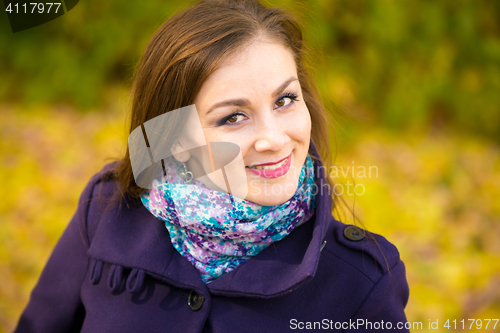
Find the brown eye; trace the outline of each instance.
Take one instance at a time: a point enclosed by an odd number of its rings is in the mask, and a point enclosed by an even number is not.
[[[225,118],[221,120],[218,124],[218,126],[229,125],[227,126],[237,125],[246,119],[248,118],[243,114],[241,113],[235,113],[230,115],[229,115]]]
[[[219,126],[221,126],[225,124],[230,125],[234,125],[238,124],[243,120],[245,120],[246,116],[243,114],[239,113],[235,113],[235,114],[230,115],[225,118],[222,121]]]
[[[278,99],[275,103],[275,107],[273,108],[286,108],[295,101],[297,101],[297,95],[293,94],[286,94]]]

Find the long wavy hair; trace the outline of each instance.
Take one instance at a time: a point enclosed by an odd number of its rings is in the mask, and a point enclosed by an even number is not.
[[[226,58],[258,37],[264,35],[282,44],[291,51],[295,59],[299,81],[303,92],[303,97],[311,116],[312,123],[311,140],[317,150],[321,162],[327,171],[333,164],[332,151],[332,143],[333,124],[323,103],[307,62],[308,54],[298,20],[291,13],[279,8],[268,8],[256,0],[202,0],[165,21],[151,39],[135,69],[133,80],[130,132],[147,121],[169,111],[193,104],[202,85]],[[128,148],[124,157],[116,162],[110,172],[111,178],[116,179],[120,190],[117,194],[127,200],[138,201],[145,190],[135,183]],[[339,208],[339,202],[344,200],[333,191],[332,195],[334,211]],[[326,176],[330,189],[334,189],[332,180]]]

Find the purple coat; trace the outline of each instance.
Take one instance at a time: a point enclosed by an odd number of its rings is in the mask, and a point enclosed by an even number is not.
[[[363,230],[342,224],[331,216],[331,198],[327,191],[318,191],[316,215],[282,240],[273,244],[251,259],[207,285],[203,283],[196,269],[172,247],[165,224],[155,217],[140,203],[133,205],[122,201],[121,206],[106,207],[106,201],[97,199],[99,192],[98,184],[102,184],[101,196],[111,196],[117,188],[114,181],[101,181],[112,164],[108,164],[89,181],[80,198],[77,210],[56,246],[33,291],[15,332],[276,332],[298,329],[330,329],[348,332],[380,330],[391,325],[393,332],[409,332],[405,328],[399,329],[406,321],[404,311],[409,295],[404,266],[395,247],[382,236],[367,233],[363,238]],[[317,176],[317,184],[325,180],[321,174]]]

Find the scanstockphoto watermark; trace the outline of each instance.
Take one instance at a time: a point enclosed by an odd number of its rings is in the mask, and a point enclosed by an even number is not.
[[[333,166],[329,167],[321,166],[315,169],[316,174],[321,174],[333,180],[333,186],[326,182],[320,186],[313,184],[313,194],[333,193],[336,195],[360,196],[366,194],[366,188],[361,180],[368,178],[378,178],[379,171],[377,166],[369,166],[355,165],[353,160],[351,165],[346,167],[342,166]],[[265,183],[262,190],[262,179],[254,179],[249,182],[251,188],[255,190],[259,195],[280,195],[284,193],[292,196],[296,190],[291,183],[284,187],[280,184]],[[286,174],[295,173],[298,179],[297,173],[301,171],[291,167]],[[345,181],[341,182],[342,178]]]
[[[295,330],[345,330],[349,329],[362,330],[382,330],[405,329],[410,329],[415,330],[424,328],[422,322],[395,322],[380,320],[382,321],[371,321],[364,319],[350,320],[341,322],[328,319],[323,319],[320,321],[300,321],[296,319],[290,319],[290,329]]]
[[[350,163],[353,165],[343,166],[331,166],[329,169],[324,166],[317,167],[318,173],[321,172],[326,175],[333,179],[348,178],[355,178],[359,179],[370,178],[378,178],[379,171],[377,166],[372,166],[356,165],[354,160]]]

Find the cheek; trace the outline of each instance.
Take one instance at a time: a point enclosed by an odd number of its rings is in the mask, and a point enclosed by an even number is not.
[[[288,135],[294,140],[302,144],[309,144],[311,132],[311,118],[308,110],[305,106],[300,112],[288,118],[287,125],[288,126],[287,131]]]
[[[218,129],[204,129],[205,138],[207,142],[228,142],[236,144],[240,147],[243,158],[249,150],[251,146],[251,134],[249,130],[241,130],[228,132]]]

